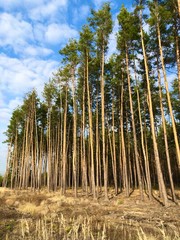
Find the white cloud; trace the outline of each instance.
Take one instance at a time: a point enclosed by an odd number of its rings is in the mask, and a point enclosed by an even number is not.
[[[2,174],[2,176],[5,172],[6,166],[7,150],[8,149],[7,144],[3,143],[6,139],[6,137],[4,133],[7,129],[7,126],[9,122],[11,116],[11,112],[10,109],[6,108],[2,108],[4,109],[0,109],[1,113],[1,118],[0,122],[1,120],[0,129],[0,174]]]
[[[8,102],[10,103],[8,104],[2,108],[1,106],[0,110],[1,114],[0,135],[0,174],[4,174],[5,173],[6,165],[7,150],[8,148],[6,143],[2,144],[6,139],[6,137],[4,133],[7,129],[7,127],[9,123],[13,109],[15,109],[22,101],[18,98],[16,98]]]
[[[150,30],[149,24],[145,23],[144,24],[143,28],[146,33],[148,34]]]
[[[15,99],[10,100],[9,105],[8,103],[8,108],[11,112],[12,111],[16,108],[22,104],[22,98],[18,97],[13,98]]]
[[[56,43],[60,49],[60,44],[64,44],[69,38],[74,38],[78,37],[78,32],[70,26],[66,24],[67,20],[68,0],[0,0],[0,9],[2,10],[0,13],[0,48],[2,49],[0,56],[0,173],[4,172],[7,152],[7,146],[1,144],[1,142],[5,140],[5,136],[2,134],[7,128],[12,112],[17,106],[21,104],[26,93],[34,88],[37,90],[39,96],[41,97],[41,93],[44,87],[44,83],[48,81],[51,76],[51,73],[55,71],[59,65],[59,62],[47,58],[57,50],[55,49],[50,49],[49,46],[57,48]],[[88,11],[88,6],[80,6],[81,19],[85,17]],[[46,61],[42,59],[46,57]]]
[[[7,11],[11,11],[16,10],[20,8],[26,8],[27,10],[38,9],[41,13],[43,9],[44,11],[46,6],[47,7],[52,8],[51,5],[53,5],[57,8],[61,7],[65,7],[67,4],[67,0],[50,0],[52,1],[46,0],[22,0],[24,1],[16,0],[6,0],[2,1],[2,0],[0,2],[0,7]]]
[[[22,19],[21,16],[14,16],[10,14],[6,13],[4,13],[0,15],[0,26],[2,26],[0,29],[0,46],[7,48],[13,49],[16,54],[21,54],[21,55],[26,57],[33,56],[37,56],[44,57],[49,55],[53,53],[53,51],[52,50],[45,47],[38,46],[38,42],[39,43],[43,42],[46,29],[45,25],[39,24],[33,29],[33,28],[30,23],[27,22]],[[35,42],[37,42],[36,46]]]
[[[177,79],[177,72],[171,73],[170,74],[167,70],[166,74],[167,73],[168,87],[171,91],[172,89],[172,85],[175,79]],[[162,75],[162,81],[164,85],[164,78]],[[177,71],[175,69],[175,68],[171,70]]]
[[[5,105],[5,99],[3,93],[2,92],[0,92],[0,105],[2,107]],[[0,80],[0,85],[1,85],[1,80]],[[0,68],[1,69],[1,68]],[[0,71],[1,71],[1,70]]]
[[[11,58],[5,55],[1,54],[0,57],[0,65],[1,87],[1,94],[5,94],[6,92],[10,93],[14,95],[19,94],[17,95],[21,96],[28,91],[33,88],[37,88],[37,90],[41,89],[42,91],[43,82],[48,81],[49,77],[53,71],[57,68],[58,64],[58,62],[50,60],[44,61],[46,60],[39,60],[34,58],[30,58],[22,60],[20,60],[16,58]]]
[[[36,23],[33,28],[33,31],[35,39],[39,42],[43,42],[44,40],[44,35],[46,31],[46,29],[47,27],[41,23]]]
[[[107,54],[107,60],[112,54],[117,52],[116,45],[117,47],[117,39],[116,35],[118,31],[118,26],[119,28],[118,23],[118,21],[116,15],[114,17],[115,19],[113,28],[112,32],[109,37],[109,41],[108,48],[109,46]]]
[[[7,150],[7,144],[1,144],[6,138],[3,133],[6,131],[12,112],[15,108],[22,104],[23,98],[25,94],[33,88],[35,88],[40,96],[44,86],[44,83],[48,81],[50,76],[51,76],[52,72],[56,70],[59,64],[58,62],[50,60],[42,60],[34,58],[29,58],[21,60],[16,58],[11,58],[4,54],[0,54],[0,118],[0,123],[1,121],[0,128],[0,172],[2,175],[5,171],[6,160]]]
[[[14,97],[16,98],[12,99],[7,103],[9,104],[3,105],[5,106],[0,108],[1,114],[1,124],[5,124],[6,125],[9,121],[10,120],[12,111],[22,104],[22,98],[18,97]]]
[[[7,122],[8,121],[9,121],[11,116],[11,112],[9,108],[0,108],[1,110],[1,124],[6,124]]]
[[[74,8],[73,11],[73,23],[77,23],[79,21],[83,19],[86,19],[88,15],[90,12],[90,7],[87,5],[83,5],[78,8]]]
[[[41,58],[49,55],[53,53],[53,50],[51,49],[40,47],[30,46],[30,45],[25,48],[23,53],[27,56],[30,57],[28,56],[37,57],[41,57]]]
[[[87,5],[83,5],[79,8],[79,12],[82,14],[79,14],[80,19],[81,18],[84,18],[88,16],[86,15],[88,15],[90,11],[90,7]]]
[[[58,24],[54,23],[49,25],[45,34],[45,39],[47,43],[54,44],[60,44],[65,42],[69,39],[72,38],[76,38],[78,35],[78,31],[72,28],[68,25],[64,24]]]
[[[28,7],[29,9],[41,6],[41,5],[45,4],[48,0],[24,0],[24,7]],[[20,0],[16,0],[18,1]]]
[[[108,2],[105,0],[95,0],[93,1],[96,8],[100,8],[101,7],[103,3]]]
[[[21,4],[19,0],[7,0],[3,1],[0,1],[0,7],[6,10],[11,10],[17,8]]]
[[[59,11],[65,11],[65,10],[67,6],[67,0],[52,0],[50,1],[44,1],[43,4],[39,4],[39,6],[33,7],[28,11],[28,14],[30,18],[37,21],[37,20],[42,22],[46,19],[50,20],[55,18],[57,15]]]
[[[11,46],[15,53],[21,52],[21,49],[25,47],[27,45],[27,41],[34,41],[33,30],[31,24],[21,19],[20,15],[16,16],[6,13],[2,13],[1,15],[0,13],[0,27],[1,25],[0,32],[0,46],[4,47]]]
[[[33,56],[39,56],[43,57],[49,55],[54,52],[52,50],[45,47],[37,46],[45,42],[49,44],[60,44],[66,42],[70,38],[76,38],[78,35],[78,31],[66,24],[62,24],[52,23],[47,26],[40,24],[34,25],[34,29],[29,22],[24,21],[20,16],[14,16],[8,13],[4,13],[0,15],[0,46],[7,48],[13,49],[16,54],[20,54],[27,57],[28,55]],[[34,46],[35,44],[36,42],[36,46]]]
[[[6,161],[7,151],[8,147],[7,149],[7,144],[0,144],[0,174],[4,175],[6,168]],[[1,138],[0,136],[0,142],[1,142],[5,141],[5,137]]]

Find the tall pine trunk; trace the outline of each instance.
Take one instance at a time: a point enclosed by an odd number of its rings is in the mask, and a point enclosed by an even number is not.
[[[104,186],[105,196],[105,200],[108,200],[108,177],[107,170],[106,153],[106,146],[105,129],[105,108],[104,91],[104,47],[105,47],[103,42],[102,44],[101,67],[101,114],[102,132],[102,157],[103,161],[104,175]]]
[[[135,159],[137,171],[138,182],[141,196],[141,200],[143,200],[143,190],[142,179],[140,167],[140,161],[138,149],[136,133],[136,129],[134,115],[133,104],[132,99],[132,95],[130,79],[129,66],[129,62],[128,53],[127,44],[126,46],[126,70],[128,82],[128,89],[129,93],[130,109],[131,113],[132,127],[133,133],[134,147]]]
[[[176,150],[177,156],[177,160],[179,168],[180,170],[180,147],[178,141],[178,137],[176,127],[175,121],[173,113],[171,100],[169,90],[167,77],[166,72],[164,61],[163,50],[162,51],[161,35],[159,22],[158,9],[156,12],[156,21],[157,19],[156,23],[157,33],[159,48],[160,57],[161,61],[162,69],[164,80],[165,87],[166,91],[167,101],[170,115],[172,123],[173,132],[174,136]]]
[[[75,84],[75,68],[73,65],[72,70],[72,86],[73,102],[73,149],[72,147],[73,153],[73,175],[74,191],[74,196],[77,197],[77,106],[76,101]]]
[[[63,170],[62,175],[62,193],[65,194],[66,190],[66,180],[67,164],[67,136],[66,138],[67,134],[67,85],[65,88],[65,99],[64,106],[63,127],[63,140],[62,145],[63,143],[62,156],[62,172]]]
[[[122,174],[123,188],[125,189],[126,197],[129,197],[129,185],[128,176],[127,165],[127,161],[125,145],[124,135],[123,120],[123,112],[124,96],[124,89],[123,84],[122,82],[121,93],[121,98],[120,115],[120,125],[121,141],[121,146],[122,162]]]
[[[159,94],[160,106],[161,114],[163,129],[164,139],[165,145],[165,149],[167,162],[169,177],[171,189],[172,198],[176,203],[176,198],[175,193],[173,180],[172,175],[171,165],[169,152],[169,148],[167,136],[166,123],[164,113],[163,101],[161,85],[161,78],[159,68],[159,66],[157,70],[158,72],[158,78]]]
[[[91,181],[92,187],[93,197],[96,198],[95,179],[95,175],[94,156],[94,151],[93,134],[93,129],[92,116],[91,101],[90,97],[89,80],[89,68],[88,57],[88,53],[86,50],[86,79],[87,89],[88,105],[88,109],[89,125],[89,133],[90,147],[90,151],[91,167]]]
[[[150,84],[149,73],[147,57],[145,48],[144,39],[144,35],[142,27],[142,11],[140,11],[140,30],[141,42],[142,46],[143,54],[145,69],[147,85],[148,103],[148,105],[150,117],[151,130],[153,143],[154,153],[155,160],[159,186],[160,194],[162,198],[163,203],[166,207],[168,205],[168,201],[166,189],[163,177],[160,161],[158,148],[155,129],[154,115],[152,105],[152,101]]]

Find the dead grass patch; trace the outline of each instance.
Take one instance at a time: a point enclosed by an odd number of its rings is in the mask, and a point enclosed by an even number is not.
[[[46,239],[103,239],[142,240],[168,240],[172,239],[176,240],[180,240],[180,209],[178,205],[173,205],[167,208],[163,207],[157,201],[153,200],[152,202],[148,201],[146,196],[144,202],[140,201],[139,191],[134,191],[130,198],[126,198],[124,194],[119,194],[117,197],[110,193],[112,196],[109,201],[104,201],[102,194],[96,201],[90,195],[87,199],[83,193],[79,192],[78,198],[73,198],[73,192],[68,190],[65,197],[59,192],[48,192],[45,189],[41,191],[19,190],[14,191],[0,188],[0,202],[4,205],[0,205],[0,214],[2,214],[2,221],[10,225],[9,229],[5,225],[1,225],[1,216],[0,219],[0,228],[4,234],[6,230],[7,239]],[[16,219],[16,224],[10,224],[12,219]],[[87,237],[89,233],[89,238]]]

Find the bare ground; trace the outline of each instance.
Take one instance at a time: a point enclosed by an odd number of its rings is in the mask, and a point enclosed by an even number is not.
[[[37,221],[43,217],[55,219],[62,215],[66,221],[79,221],[80,217],[83,219],[90,219],[92,227],[92,231],[107,231],[101,239],[155,239],[180,239],[180,199],[176,205],[172,203],[167,207],[162,206],[161,203],[154,199],[150,202],[146,195],[143,202],[140,200],[140,196],[137,190],[131,193],[130,198],[126,198],[123,193],[119,194],[118,196],[114,196],[113,192],[109,194],[110,200],[108,201],[104,201],[101,195],[98,200],[93,200],[92,196],[86,197],[80,192],[78,198],[74,198],[72,191],[67,191],[66,196],[62,196],[60,192],[53,193],[49,193],[45,190],[34,192],[30,190],[11,190],[3,188],[0,188],[0,240],[7,239],[34,239],[32,234],[27,236],[22,229],[22,224],[25,220],[29,232],[33,232],[36,226]],[[178,200],[180,198],[180,191],[177,191]],[[154,191],[154,195],[158,198],[157,193]],[[61,238],[54,237],[54,239],[59,239]],[[66,238],[70,240],[74,238]]]

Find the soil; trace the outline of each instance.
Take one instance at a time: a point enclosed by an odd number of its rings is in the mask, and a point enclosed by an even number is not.
[[[32,222],[44,216],[50,215],[55,217],[62,215],[66,218],[77,218],[78,216],[89,217],[97,222],[110,224],[111,228],[116,230],[122,226],[126,227],[128,233],[124,233],[124,237],[120,239],[128,239],[127,234],[134,231],[138,228],[147,234],[158,236],[158,231],[163,231],[172,236],[179,234],[180,237],[180,191],[177,191],[177,195],[178,199],[177,204],[170,202],[169,206],[165,207],[157,200],[158,196],[156,192],[153,192],[157,199],[150,201],[146,195],[143,201],[140,200],[140,195],[138,190],[134,191],[129,198],[126,198],[122,192],[116,197],[113,192],[109,194],[110,200],[105,202],[103,195],[98,198],[98,200],[94,200],[91,195],[87,198],[83,193],[79,193],[78,198],[74,198],[72,191],[67,191],[66,196],[62,196],[60,192],[52,192],[50,193],[45,190],[40,191],[22,190],[13,190],[2,188],[0,188],[0,240],[7,239],[7,234],[10,239],[15,239],[12,237],[16,235],[16,239],[20,239],[20,224],[22,219],[31,219]],[[114,239],[119,239],[118,236],[111,238]],[[111,239],[110,233],[108,238]]]

